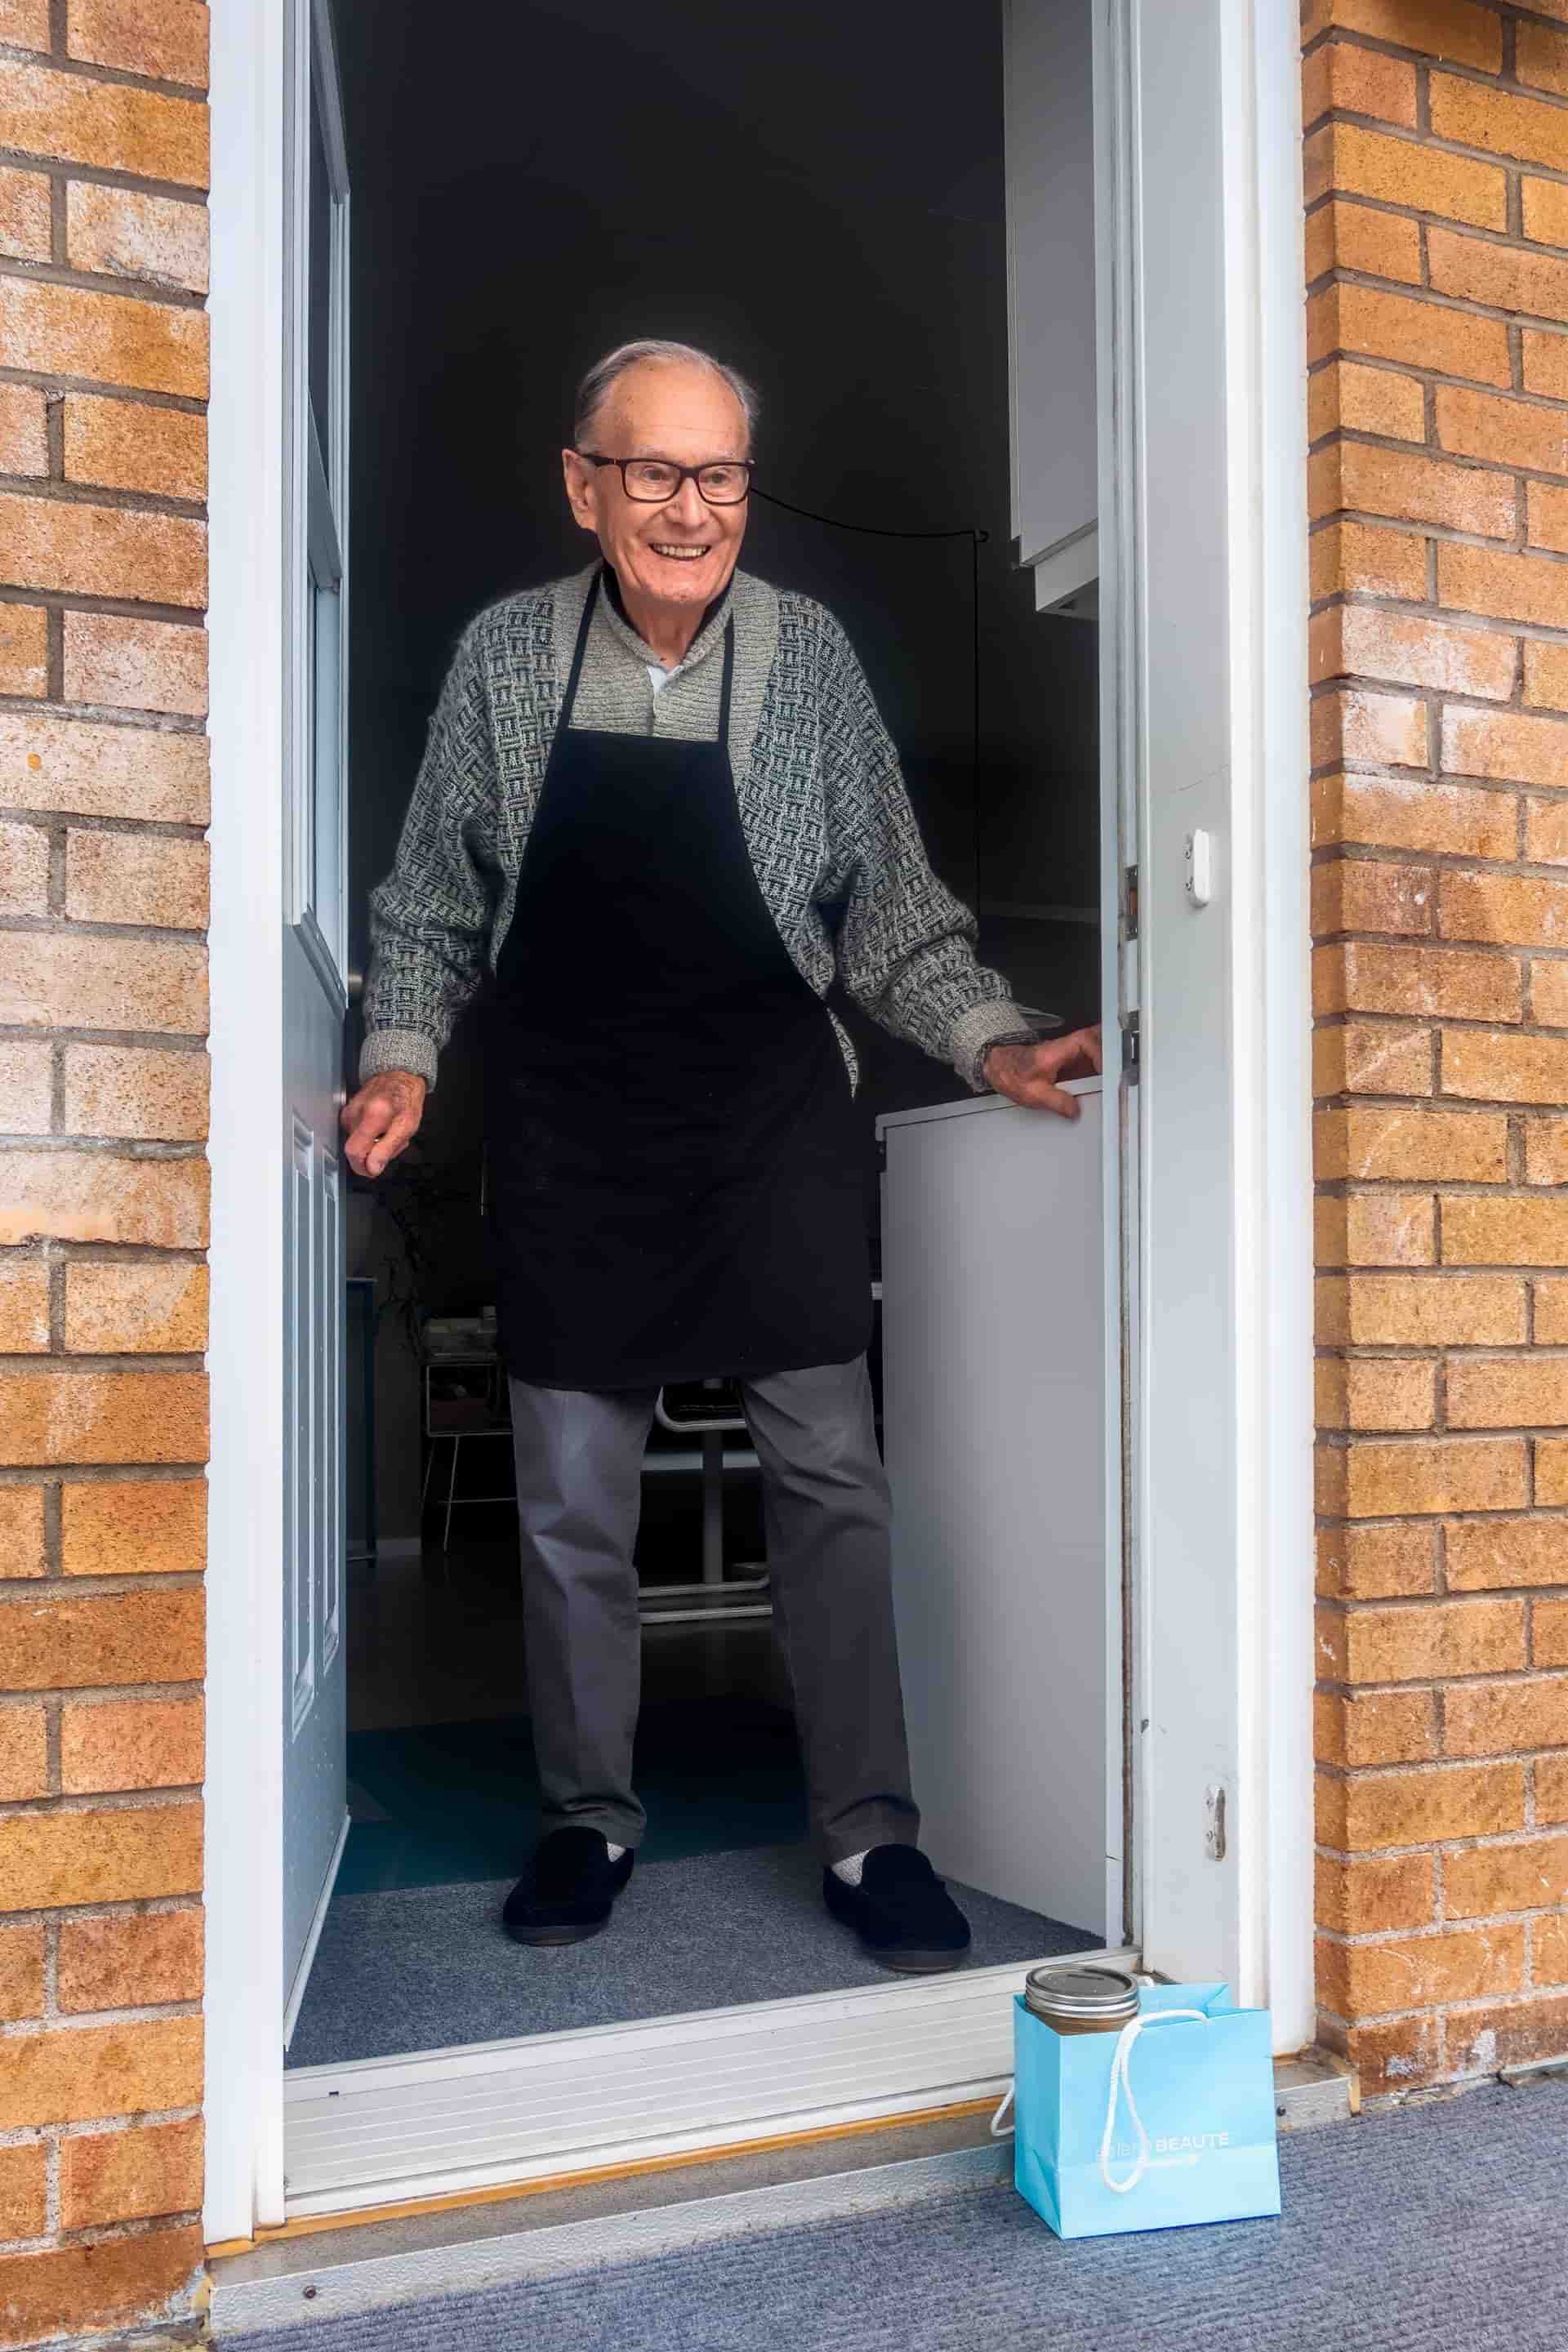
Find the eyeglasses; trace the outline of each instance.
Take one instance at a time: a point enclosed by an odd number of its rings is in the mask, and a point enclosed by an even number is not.
[[[713,461],[698,467],[679,467],[672,461],[652,458],[618,458],[579,450],[573,452],[584,461],[597,467],[615,465],[619,470],[626,498],[635,502],[662,504],[677,497],[688,478],[693,481],[702,500],[714,508],[742,503],[749,496],[754,460]]]

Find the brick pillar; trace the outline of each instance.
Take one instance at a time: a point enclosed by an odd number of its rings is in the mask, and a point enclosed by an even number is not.
[[[1541,0],[1531,18],[1468,0],[1307,0],[1303,9],[1311,518],[1315,1055],[1320,1460],[1319,1985],[1323,2036],[1357,2059],[1372,2092],[1466,2078],[1568,2047],[1568,4]]]
[[[195,0],[0,0],[0,2345],[180,2315],[195,2307],[200,2273],[201,1832],[206,1185],[205,637],[206,9]]]

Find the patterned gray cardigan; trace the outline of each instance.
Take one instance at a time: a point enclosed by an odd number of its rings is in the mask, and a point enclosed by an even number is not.
[[[893,746],[843,628],[818,603],[736,572],[721,606],[656,697],[647,666],[653,657],[604,593],[597,600],[573,724],[695,739],[717,730],[723,625],[732,612],[737,630],[730,746],[742,828],[762,893],[794,962],[820,997],[838,974],[852,997],[883,1026],[951,1064],[978,1091],[983,1056],[993,1044],[1036,1034],[1000,976],[976,963],[973,918],[934,875],[925,856]],[[391,874],[374,891],[361,1080],[386,1068],[409,1068],[434,1084],[438,1055],[459,1013],[499,957],[560,710],[585,596],[596,565],[575,576],[508,598],[480,614],[465,631],[442,689]],[[847,1035],[835,1024],[854,1079],[857,1065]]]

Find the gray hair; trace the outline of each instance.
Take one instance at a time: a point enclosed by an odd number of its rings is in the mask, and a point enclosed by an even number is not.
[[[675,341],[651,338],[626,341],[597,361],[584,375],[577,389],[574,425],[574,446],[584,447],[600,412],[617,382],[631,369],[645,362],[674,362],[700,366],[718,374],[739,402],[744,414],[749,444],[753,441],[761,406],[754,386],[739,372],[700,349]]]

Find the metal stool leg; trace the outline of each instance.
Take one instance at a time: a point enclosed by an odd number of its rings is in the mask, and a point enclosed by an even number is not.
[[[721,1432],[714,1431],[701,1433],[702,1559],[702,1580],[705,1586],[721,1585],[724,1580],[723,1514],[723,1439]]]
[[[449,1551],[450,1529],[457,1478],[461,1433],[454,1433],[452,1439],[452,1454],[447,1493],[443,1545],[443,1553]]]

